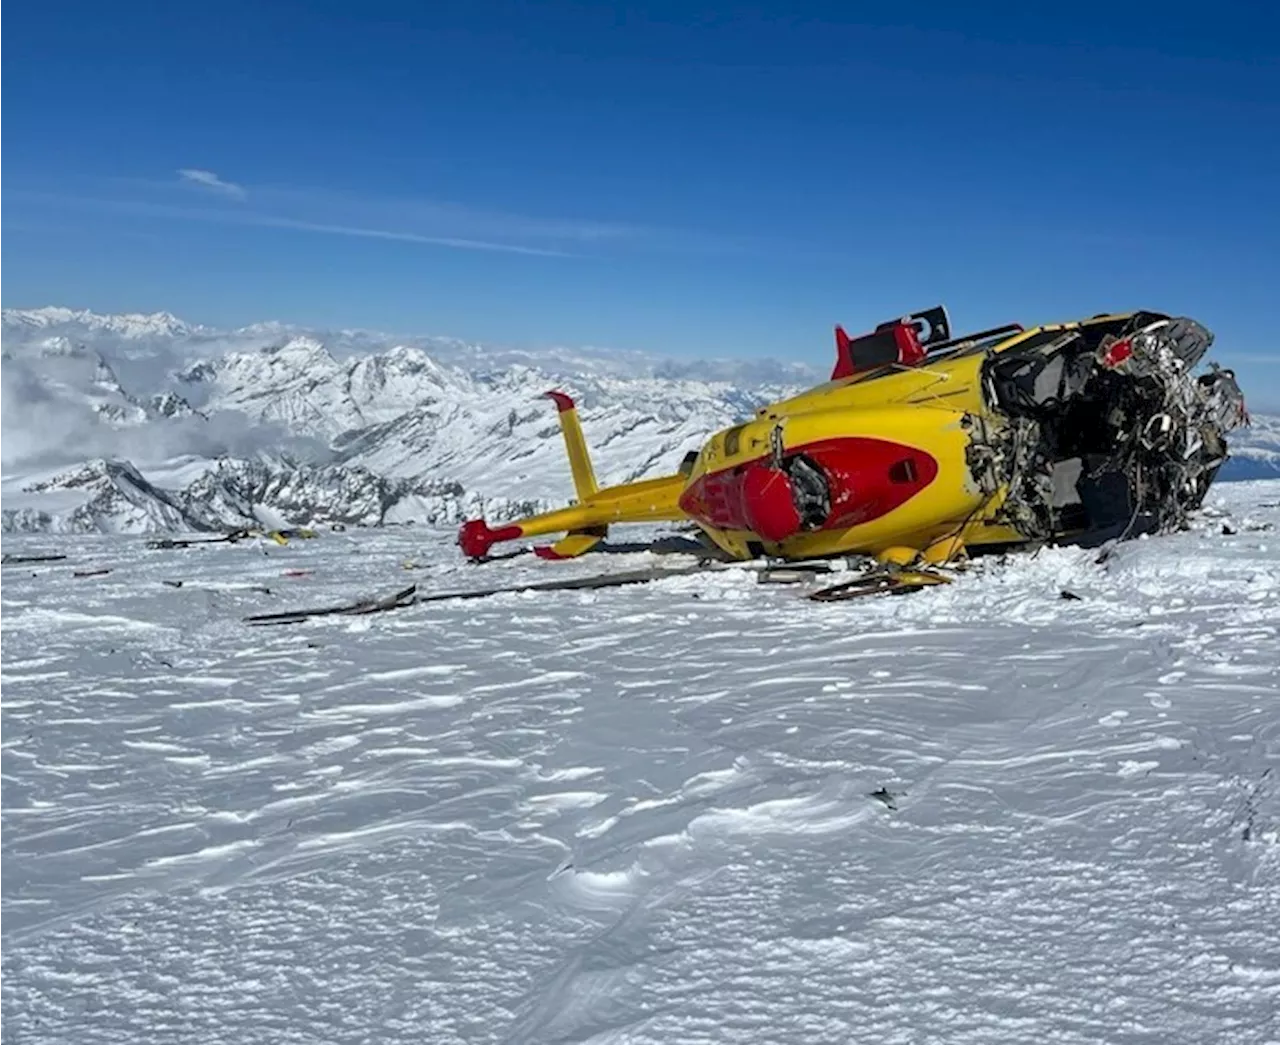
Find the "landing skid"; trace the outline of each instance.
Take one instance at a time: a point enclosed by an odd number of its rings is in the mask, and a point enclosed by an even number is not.
[[[951,582],[949,577],[935,571],[900,569],[894,569],[865,575],[854,580],[811,592],[807,597],[810,601],[827,602],[843,601],[876,595],[903,594]]]

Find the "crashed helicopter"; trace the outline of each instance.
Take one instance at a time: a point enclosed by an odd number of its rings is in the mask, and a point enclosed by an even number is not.
[[[1193,319],[1146,311],[1096,315],[1077,321],[1029,327],[1013,324],[954,338],[946,309],[940,306],[879,324],[871,333],[852,338],[836,326],[836,361],[830,380],[801,394],[762,406],[751,418],[715,433],[671,475],[602,488],[597,483],[575,404],[564,392],[553,391],[577,496],[571,506],[492,527],[483,519],[467,521],[457,543],[468,558],[483,561],[495,543],[554,534],[565,536],[535,550],[544,559],[574,558],[595,548],[616,523],[691,522],[724,558],[796,561],[846,556],[872,556],[887,569],[938,566],[981,552],[1046,543],[1092,544],[1178,528],[1201,502],[1228,453],[1226,433],[1249,420],[1234,373],[1215,365],[1196,371],[1214,336]]]

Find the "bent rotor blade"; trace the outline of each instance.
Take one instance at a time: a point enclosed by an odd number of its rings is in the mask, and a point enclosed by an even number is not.
[[[4,553],[2,561],[3,565],[21,565],[62,561],[69,557],[64,554],[27,555]]]
[[[243,618],[250,625],[290,624],[321,616],[354,615],[388,611],[425,603],[479,599],[504,594],[603,589],[648,583],[666,578],[725,568],[723,563],[700,563],[685,567],[656,568],[554,581],[533,582],[498,587],[418,595],[415,585],[380,600],[368,600],[319,608],[261,614]]]
[[[686,575],[718,568],[716,564],[699,564],[686,567],[668,568],[654,568],[564,580],[536,582],[485,589],[439,593],[419,596],[416,601],[420,603],[483,598],[502,594],[519,593],[530,591],[557,591],[590,590],[626,586],[651,582],[674,576]]]
[[[357,615],[388,611],[407,607],[414,603],[417,588],[416,584],[380,599],[365,600],[325,607],[253,615],[243,619],[249,625],[266,625],[296,623],[316,617],[340,615]]]

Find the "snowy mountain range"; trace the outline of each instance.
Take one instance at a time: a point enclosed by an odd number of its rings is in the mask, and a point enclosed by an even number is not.
[[[636,353],[557,349],[533,352],[434,338],[401,338],[364,331],[316,331],[268,323],[226,332],[190,324],[168,314],[107,316],[58,308],[4,311],[3,524],[5,531],[126,532],[264,525],[452,523],[483,510],[496,516],[526,512],[572,495],[554,408],[541,394],[558,387],[577,397],[601,481],[616,482],[668,471],[705,436],[766,400],[818,378],[816,371],[766,360],[687,364]]]
[[[555,387],[577,398],[600,480],[610,484],[668,472],[711,432],[749,413],[758,405],[825,377],[813,368],[767,360],[676,361],[634,352],[553,348],[537,351],[471,344],[454,339],[306,329],[271,322],[229,331],[191,324],[167,313],[109,316],[63,308],[3,311],[3,529],[7,532],[138,532],[221,529],[246,525],[314,525],[451,524],[482,511],[492,517],[518,514],[567,499],[572,493],[554,409],[540,395]],[[1223,478],[1280,476],[1280,419],[1255,416],[1253,427],[1239,434]]]

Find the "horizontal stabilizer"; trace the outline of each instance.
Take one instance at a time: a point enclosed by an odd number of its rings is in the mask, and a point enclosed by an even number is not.
[[[592,550],[607,534],[607,528],[602,526],[580,531],[574,531],[555,543],[545,546],[534,546],[535,555],[548,560],[556,560],[576,558]]]
[[[831,380],[848,377],[857,372],[889,364],[916,366],[923,362],[930,347],[950,339],[951,326],[944,305],[932,308],[880,323],[872,333],[852,339],[839,324],[835,329],[837,359]]]

